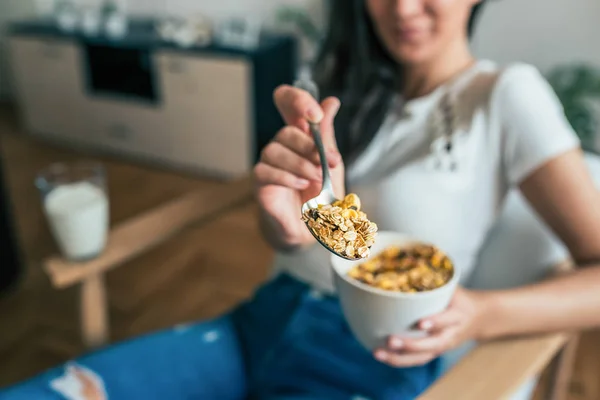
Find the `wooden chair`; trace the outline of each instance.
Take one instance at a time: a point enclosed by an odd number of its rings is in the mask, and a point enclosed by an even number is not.
[[[194,192],[125,222],[112,230],[107,249],[101,257],[84,263],[74,265],[56,257],[46,260],[44,267],[54,287],[60,289],[80,284],[81,330],[84,343],[91,348],[108,343],[109,324],[104,274],[156,246],[191,225],[197,225],[240,204],[250,202],[252,194],[252,186],[249,179],[227,184],[215,190]],[[550,385],[546,391],[550,400],[565,400],[577,343],[577,335],[561,333],[556,334],[496,341],[480,344],[420,397],[420,400],[486,400],[505,399],[530,378],[540,374],[547,366],[551,366]],[[568,269],[568,262],[559,265],[561,270]]]
[[[579,334],[565,332],[560,333],[498,340],[480,344],[425,392],[418,400],[442,400],[449,399],[472,400],[486,400],[507,399],[529,380],[539,375],[547,368],[546,387],[542,388],[545,400],[566,400],[574,366]],[[573,270],[573,263],[566,261],[557,265],[552,270],[558,274],[567,273]]]

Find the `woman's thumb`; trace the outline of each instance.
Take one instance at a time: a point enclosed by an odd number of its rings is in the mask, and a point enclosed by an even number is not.
[[[334,120],[339,110],[341,105],[340,100],[334,97],[327,97],[321,104],[323,111],[323,117],[320,123],[322,138],[326,149],[337,149],[337,146],[335,138]]]

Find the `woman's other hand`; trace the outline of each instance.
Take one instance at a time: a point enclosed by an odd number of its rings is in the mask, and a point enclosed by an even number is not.
[[[320,122],[322,137],[336,194],[341,198],[344,194],[344,166],[335,140],[333,123],[340,106],[339,99],[331,97],[326,99],[320,104],[307,92],[284,84],[276,90],[274,96],[276,105],[286,125],[262,151],[260,160],[254,168],[254,177],[256,184],[256,197],[261,208],[263,228],[268,228],[268,239],[278,249],[291,249],[312,243],[314,239],[301,220],[301,207],[304,202],[318,194],[322,186],[322,175],[319,155],[309,130],[308,121]]]
[[[470,291],[458,288],[447,310],[441,313],[422,320],[417,327],[429,334],[422,338],[406,338],[399,336],[393,336],[389,338],[386,348],[375,350],[375,357],[380,361],[396,367],[408,367],[426,364],[444,353],[457,347],[469,340],[478,339],[485,316],[488,315],[488,302],[484,293]]]

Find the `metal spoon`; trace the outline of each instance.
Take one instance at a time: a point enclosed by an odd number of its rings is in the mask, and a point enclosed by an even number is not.
[[[316,209],[321,205],[326,205],[331,204],[338,200],[335,195],[331,179],[327,160],[321,135],[319,124],[315,123],[309,121],[310,130],[315,142],[319,154],[322,171],[323,183],[321,192],[315,197],[305,202],[302,206],[301,210],[302,214],[311,209]],[[298,88],[307,91],[319,102],[319,90],[315,82],[305,79],[294,82],[294,86]],[[358,260],[355,258],[351,258],[335,251],[334,249],[329,246],[310,229],[307,222],[307,228],[319,243],[332,253],[342,258],[349,260]]]

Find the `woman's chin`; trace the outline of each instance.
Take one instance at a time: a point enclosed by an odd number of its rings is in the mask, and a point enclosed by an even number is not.
[[[395,60],[400,64],[405,66],[416,65],[422,64],[427,62],[427,60],[431,58],[431,53],[426,46],[422,46],[410,45],[405,45],[398,46],[394,48],[392,54]]]

